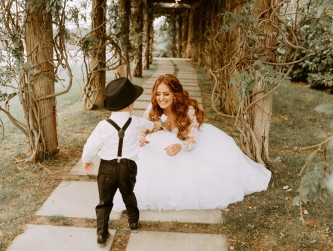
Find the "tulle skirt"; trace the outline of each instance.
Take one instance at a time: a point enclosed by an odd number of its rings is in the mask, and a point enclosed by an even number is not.
[[[242,201],[245,195],[266,190],[271,177],[271,172],[261,165],[253,161],[242,152],[231,137],[219,129],[209,124],[203,124],[198,133],[196,147],[192,150],[188,152],[181,152],[174,156],[168,156],[165,152],[164,148],[169,145],[180,142],[175,133],[164,130],[156,132],[146,137],[151,142],[140,149],[138,164],[137,182],[134,190],[138,203],[139,210],[175,210],[198,209],[218,209],[226,208],[231,203]],[[126,209],[118,190],[114,199],[114,205],[113,210],[120,211]]]

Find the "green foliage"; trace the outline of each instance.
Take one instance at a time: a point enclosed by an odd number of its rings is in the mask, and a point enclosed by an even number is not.
[[[220,28],[219,31],[224,33],[232,31],[238,28],[242,28],[242,36],[245,42],[252,51],[259,50],[260,46],[259,40],[266,39],[260,35],[260,30],[257,23],[258,21],[258,17],[252,13],[247,13],[246,9],[239,13],[229,12],[225,12],[219,15],[221,18],[223,15],[224,23]]]
[[[268,37],[275,38],[279,37],[277,29],[268,25],[266,26],[264,32],[261,25],[262,17],[259,17],[258,14],[252,11],[253,7],[249,3],[238,13],[226,11],[219,15],[219,16],[223,18],[223,24],[219,30],[222,33],[227,33],[235,30],[239,28],[241,37],[240,47],[237,51],[243,51],[242,56],[238,62],[238,74],[231,77],[230,83],[238,85],[238,98],[244,98],[249,97],[253,92],[254,86],[258,87],[266,93],[270,92],[275,86],[286,81],[289,82],[289,78],[284,72],[287,67],[283,64],[284,60],[287,56],[282,54],[278,58],[279,50],[286,49],[281,45],[277,46],[273,51],[271,46],[267,46]],[[273,66],[272,62],[276,63],[281,62],[280,66],[276,64]]]
[[[309,155],[308,159],[304,167],[310,169],[302,178],[301,184],[298,189],[299,195],[293,198],[293,205],[298,205],[302,203],[314,203],[320,201],[325,201],[326,199],[333,198],[332,193],[329,182],[330,178],[333,173],[333,139],[328,140],[320,144],[319,145],[316,151]],[[331,115],[333,114],[333,104],[321,104],[315,108],[316,111]],[[316,163],[314,158],[317,153],[321,151],[322,155],[318,157]]]
[[[327,162],[323,161],[314,165],[311,171],[306,174],[303,178],[304,180],[302,186],[299,187],[298,192],[301,194],[294,198],[293,203],[294,205],[298,205],[301,202],[305,204],[308,203],[315,203],[319,201],[323,202],[327,199],[331,198],[331,194],[327,189],[327,182],[332,171]]]
[[[220,14],[217,16],[222,17],[223,16],[225,23],[224,25],[220,27],[220,32],[228,32],[233,30],[237,28],[238,27],[243,27],[251,25],[255,25],[257,17],[254,15],[248,15],[244,12],[240,13],[228,12],[224,12]],[[245,30],[244,30],[245,32],[247,31]]]
[[[255,61],[251,68],[247,71],[241,73],[231,78],[230,82],[239,86],[238,91],[238,96],[241,98],[247,97],[252,94],[252,91],[256,82],[260,82],[264,85],[264,89],[266,93],[272,90],[278,83],[283,82],[289,82],[289,78],[286,74],[279,72],[271,66],[263,64],[264,58]]]
[[[46,7],[45,11],[51,13],[53,17],[54,16],[58,16],[62,9],[63,5],[63,1],[61,0],[48,0],[44,1],[46,2]]]
[[[296,64],[290,74],[292,80],[305,82],[309,83],[312,88],[324,88],[333,89],[333,28],[333,19],[327,14],[330,12],[324,12],[324,6],[315,13],[311,13],[314,15],[316,14],[318,18],[311,19],[300,31],[298,35],[299,45],[307,48],[308,52],[300,51],[297,57],[297,59],[305,58],[306,59]]]

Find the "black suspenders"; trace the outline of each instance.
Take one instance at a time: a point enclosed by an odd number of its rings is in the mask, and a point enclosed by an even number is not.
[[[130,116],[122,128],[119,127],[113,120],[109,119],[106,121],[108,122],[115,127],[118,132],[119,139],[118,150],[118,161],[119,163],[122,155],[122,152],[123,140],[125,133],[125,131],[131,122],[132,118]]]

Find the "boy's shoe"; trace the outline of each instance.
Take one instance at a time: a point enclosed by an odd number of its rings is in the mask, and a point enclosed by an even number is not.
[[[130,223],[129,226],[133,233],[137,233],[139,230],[138,231],[139,225],[138,223]]]
[[[106,236],[98,235],[97,236],[97,241],[98,245],[103,246],[103,247],[106,246],[107,241],[110,239],[110,235],[108,232]]]

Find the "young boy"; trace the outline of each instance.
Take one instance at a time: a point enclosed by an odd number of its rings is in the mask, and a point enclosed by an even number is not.
[[[89,137],[84,147],[82,157],[83,167],[87,174],[91,173],[94,166],[91,160],[93,156],[97,154],[101,158],[97,179],[100,203],[96,206],[97,224],[97,243],[104,247],[110,236],[108,229],[109,216],[113,206],[113,198],[118,188],[119,189],[126,207],[128,215],[129,228],[134,231],[138,231],[139,212],[135,195],[133,191],[136,182],[137,166],[135,162],[139,148],[139,138],[138,131],[141,129],[156,130],[161,128],[161,122],[153,122],[134,116],[129,115],[133,109],[133,102],[143,93],[143,88],[133,84],[126,78],[120,78],[112,81],[108,84],[105,90],[105,99],[104,106],[111,111],[110,119],[106,120],[100,121]]]

